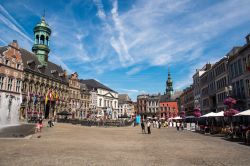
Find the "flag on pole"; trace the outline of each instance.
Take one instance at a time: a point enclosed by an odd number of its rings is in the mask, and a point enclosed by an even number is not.
[[[45,99],[45,105],[47,105],[48,99],[48,94],[46,94]]]

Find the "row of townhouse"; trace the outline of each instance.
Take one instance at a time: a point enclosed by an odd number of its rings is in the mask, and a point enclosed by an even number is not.
[[[236,99],[238,103],[234,106],[237,110],[242,111],[250,108],[250,49],[250,34],[246,36],[246,42],[243,46],[239,47],[235,47],[230,50],[227,54],[214,64],[206,63],[201,69],[197,69],[193,76],[193,84],[189,87],[184,90],[181,96],[182,99],[180,104],[184,110],[191,114],[194,108],[200,108],[203,114],[210,112],[218,112],[227,109],[223,103],[226,98],[230,96]],[[189,97],[191,93],[192,97]]]

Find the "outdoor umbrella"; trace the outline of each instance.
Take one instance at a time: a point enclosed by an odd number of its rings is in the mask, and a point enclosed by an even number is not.
[[[223,117],[224,115],[224,111],[219,111],[221,112],[214,113],[209,117]]]
[[[250,116],[250,110],[246,110],[246,111],[241,112],[233,116]]]
[[[180,117],[180,116],[178,116],[172,119],[178,120],[183,118]]]
[[[200,117],[212,117],[214,114],[214,112],[209,112],[211,113],[208,113]]]

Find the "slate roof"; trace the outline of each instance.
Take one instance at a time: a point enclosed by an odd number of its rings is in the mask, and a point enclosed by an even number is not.
[[[4,51],[8,50],[7,49],[7,46],[4,46],[0,47],[0,54],[2,55]]]
[[[131,103],[132,105],[132,102],[128,95],[126,94],[119,94],[118,97],[118,104],[126,104]]]
[[[38,69],[38,65],[42,65],[41,64],[38,59],[36,55],[35,54],[28,51],[22,48],[20,48],[21,55],[24,66],[24,70],[35,72],[46,76],[50,78],[51,79],[55,79],[64,83],[67,83],[67,78],[58,76],[60,73],[64,73],[64,71],[61,66],[58,65],[49,61],[48,60],[47,66],[46,66],[44,71],[42,71]],[[34,62],[34,66],[30,65],[28,65],[27,61],[31,61],[33,60]],[[57,73],[55,74],[52,73],[53,69],[55,71],[57,71]]]
[[[87,88],[90,90],[99,88],[113,92],[117,93],[117,92],[113,90],[99,82],[93,79],[85,79],[87,80],[80,79],[80,82],[84,84],[86,84]]]
[[[48,62],[46,67],[42,70],[38,69],[38,66],[41,65],[37,57],[34,53],[28,51],[22,48],[20,48],[21,56],[24,67],[24,71],[34,72],[38,75],[42,75],[44,77],[48,77],[49,79],[53,79],[63,83],[67,83],[67,79],[59,76],[59,73],[64,73],[64,71],[61,66],[60,66],[49,61]],[[0,54],[2,55],[5,50],[7,50],[8,46],[3,46],[5,47],[0,47]],[[28,65],[28,62],[33,62],[32,65]],[[54,71],[53,70],[58,72],[54,74],[50,71]]]

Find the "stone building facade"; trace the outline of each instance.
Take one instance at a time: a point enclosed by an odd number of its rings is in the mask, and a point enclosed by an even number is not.
[[[193,85],[190,85],[190,86],[184,89],[180,97],[180,101],[181,107],[180,105],[181,111],[185,111],[187,117],[188,116],[189,116],[193,114],[194,106],[194,90]]]
[[[51,32],[49,25],[45,21],[44,17],[42,17],[41,21],[35,26],[34,31],[35,40],[32,49],[33,53],[21,48],[20,51],[24,66],[24,76],[22,90],[23,96],[23,100],[21,110],[21,115],[26,116],[36,116],[34,115],[42,116],[42,115],[46,118],[50,117],[55,116],[57,112],[64,110],[68,110],[68,88],[66,76],[66,71],[59,66],[53,63],[48,60],[50,50],[49,47],[49,40]]]
[[[11,102],[11,100],[18,100],[18,103],[21,103],[22,98],[21,91],[22,84],[23,78],[23,64],[21,56],[20,48],[17,42],[15,40],[7,46],[3,47],[0,47],[0,102],[1,100],[1,96],[3,101],[8,95],[9,97],[9,102]]]
[[[93,79],[89,79],[87,80],[80,80],[81,83],[86,84],[87,88],[93,92],[90,92],[93,97],[93,102],[96,103],[96,108],[91,110],[93,111],[92,116],[101,118],[106,119],[118,119],[118,93],[115,91],[97,81]]]
[[[199,108],[200,110],[202,102],[201,99],[201,92],[200,83],[201,75],[206,72],[207,68],[208,70],[210,65],[211,67],[211,64],[207,64],[205,65],[200,69],[196,69],[196,71],[194,75],[193,76],[193,85],[194,101],[194,106],[195,108]]]
[[[119,94],[118,97],[118,118],[132,118],[134,115],[134,106],[132,101],[127,94]]]
[[[69,112],[72,114],[72,118],[79,118],[81,116],[80,113],[80,101],[81,97],[80,90],[80,81],[79,81],[77,72],[74,73],[73,73],[69,76],[68,77],[68,84],[69,100],[69,108],[70,106]]]
[[[88,113],[91,114],[91,103],[92,99],[91,98],[91,94],[86,85],[81,83],[80,84],[80,117],[78,118],[82,119],[83,118],[87,118]]]
[[[228,63],[229,77],[229,86],[230,84],[232,90],[229,95],[230,95],[236,99],[237,101],[236,105],[234,106],[237,110],[242,111],[243,111],[250,108],[250,34],[246,36],[246,43],[245,45],[234,50],[229,57]]]

